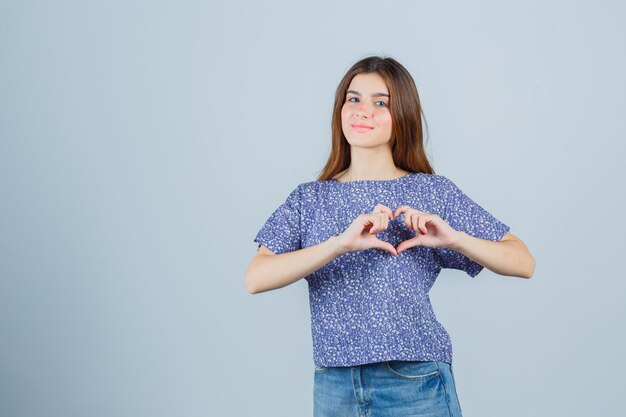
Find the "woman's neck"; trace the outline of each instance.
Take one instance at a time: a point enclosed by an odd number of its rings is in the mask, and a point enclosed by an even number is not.
[[[342,182],[347,182],[365,180],[387,180],[399,178],[407,174],[409,172],[395,167],[391,170],[387,170],[375,171],[369,170],[362,172],[356,173],[350,167],[338,174],[332,179]]]

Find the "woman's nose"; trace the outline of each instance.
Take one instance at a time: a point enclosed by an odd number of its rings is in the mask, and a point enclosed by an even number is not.
[[[368,116],[371,114],[371,110],[368,103],[366,102],[361,102],[359,106],[357,107],[356,114],[359,115],[364,116]]]

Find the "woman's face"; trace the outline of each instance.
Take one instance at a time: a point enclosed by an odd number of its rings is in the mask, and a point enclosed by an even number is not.
[[[341,112],[342,130],[350,145],[362,147],[375,147],[386,143],[391,139],[392,125],[392,119],[389,107],[390,99],[387,87],[383,79],[376,73],[359,74],[354,77],[349,85]]]

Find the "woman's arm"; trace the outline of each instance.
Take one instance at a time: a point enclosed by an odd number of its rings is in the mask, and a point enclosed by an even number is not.
[[[246,286],[248,291],[253,294],[281,288],[293,283],[316,271],[335,258],[347,252],[347,250],[336,235],[321,243],[291,252],[275,254],[264,246],[260,248],[249,264],[246,274]]]
[[[388,207],[378,204],[372,213],[359,214],[346,229],[339,235],[331,237],[322,243],[294,251],[275,254],[263,245],[252,260],[246,273],[246,286],[249,292],[253,294],[284,287],[316,271],[335,258],[349,252],[377,248],[384,250],[396,255],[396,249],[388,242],[379,240],[375,234],[387,229],[392,212]]]
[[[535,259],[529,252],[527,247],[522,240],[518,238],[509,232],[503,236],[502,241],[493,241],[477,238],[461,231],[457,231],[455,241],[447,247],[461,253],[492,271],[501,275],[514,276],[530,279],[534,273],[535,265]]]

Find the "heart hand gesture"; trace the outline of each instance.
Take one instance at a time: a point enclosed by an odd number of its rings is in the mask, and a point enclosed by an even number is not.
[[[394,217],[404,213],[404,223],[407,227],[416,232],[416,237],[404,241],[399,244],[396,249],[398,254],[403,251],[412,247],[419,246],[426,246],[435,248],[440,247],[447,247],[455,242],[458,231],[453,228],[436,214],[432,214],[414,209],[404,204],[395,211]]]
[[[339,237],[346,252],[376,248],[382,249],[396,255],[405,250],[415,246],[442,247],[447,247],[454,243],[458,232],[437,215],[417,210],[405,205],[400,207],[394,212],[388,207],[378,204],[372,213],[358,215],[350,225]],[[387,242],[381,240],[376,237],[376,233],[388,228],[389,220],[398,216],[404,213],[404,224],[410,229],[416,232],[416,236],[402,242],[396,247]]]
[[[339,237],[346,252],[362,250],[373,248],[379,248],[387,251],[395,255],[397,254],[396,248],[388,242],[382,241],[376,237],[376,233],[387,229],[389,223],[389,219],[394,217],[391,209],[380,204],[378,204],[372,213],[358,215],[344,232]]]

